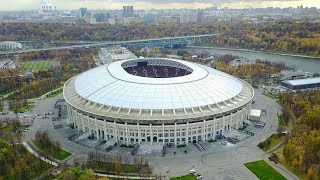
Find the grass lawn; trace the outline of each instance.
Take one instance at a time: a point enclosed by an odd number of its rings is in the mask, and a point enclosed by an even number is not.
[[[283,114],[279,115],[278,116],[278,124],[283,127],[287,128],[289,125],[288,124],[288,120],[285,119],[283,115]]]
[[[197,180],[196,176],[192,174],[187,174],[189,175],[185,175],[183,176],[170,178],[170,180]]]
[[[263,150],[266,151],[270,150],[271,149],[277,145],[278,144],[285,139],[285,136],[281,136],[279,137],[278,135],[274,134],[272,134],[269,138],[262,142],[258,144],[258,147]]]
[[[257,161],[243,164],[247,167],[247,168],[261,180],[283,180],[287,179],[283,176],[268,164],[263,160],[259,160],[261,161]]]
[[[211,139],[207,141],[210,143],[212,143],[218,141],[214,139]]]
[[[238,129],[238,130],[242,131],[246,129],[247,125],[243,125],[243,126]]]
[[[54,62],[52,61],[32,61],[30,62],[22,63],[20,67],[22,70],[27,71],[36,71],[48,69],[52,66]]]
[[[105,162],[101,161],[90,161],[92,162],[88,163],[88,168],[95,169],[93,170],[104,172],[110,173],[114,173],[112,168],[105,168],[108,167],[113,167],[114,165],[114,163]],[[126,166],[125,168],[127,169],[127,173],[131,173],[136,174],[138,173],[138,171],[135,165],[129,164],[122,164],[122,169],[123,169],[125,165]]]
[[[129,145],[121,144],[120,147],[130,148],[134,148],[134,145]]]
[[[63,89],[59,89],[59,90],[53,92],[47,95],[47,98],[54,97],[62,93],[63,91]]]
[[[70,156],[71,154],[72,156],[72,154],[64,150],[61,150],[60,154],[57,156],[55,156],[53,157],[59,160],[63,160]]]
[[[2,132],[4,133],[13,132],[14,126],[10,124],[8,124],[3,130]]]
[[[178,146],[177,144],[177,148],[182,148],[187,146],[184,144],[179,144]]]
[[[60,160],[64,160],[65,159],[71,155],[72,155],[72,154],[66,151],[62,150],[61,150],[59,154],[51,154],[49,155],[56,159]],[[44,148],[35,140],[32,141],[35,146],[39,149],[44,152]]]
[[[13,111],[23,113],[26,111],[31,109],[35,106],[34,103],[28,103],[28,105],[22,106],[17,109],[18,108],[12,108],[9,110]]]

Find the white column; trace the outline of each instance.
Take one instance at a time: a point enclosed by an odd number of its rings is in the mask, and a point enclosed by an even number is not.
[[[138,122],[137,126],[138,124],[138,141],[140,145],[141,143],[141,137],[140,126]]]
[[[231,112],[230,117],[230,132],[234,131],[233,130],[233,117]]]
[[[205,140],[206,128],[206,120],[203,120],[203,124],[201,134],[201,139],[204,143]]]
[[[75,112],[75,119],[76,117],[78,131],[80,131],[80,124],[79,119],[78,112]]]
[[[236,113],[236,129],[240,128],[239,127],[239,109]]]
[[[222,126],[223,126],[222,130],[222,134],[224,134],[225,128],[225,116],[223,114],[222,119]]]
[[[244,115],[245,110],[243,109],[242,108],[240,115],[240,119],[243,125],[244,118],[246,118]]]
[[[89,124],[87,124],[89,128],[89,133],[91,136],[92,132],[91,121],[89,116],[86,116],[87,122]]]
[[[118,136],[116,123],[114,120],[114,137],[116,141],[117,143],[118,141]]]
[[[150,130],[150,138],[151,146],[153,143],[153,135],[152,128],[152,124],[149,124]]]
[[[216,138],[216,118],[213,119],[214,123],[213,121],[213,126],[214,127],[213,130],[214,128],[213,132],[214,130],[213,137],[215,140]]]
[[[165,144],[165,140],[164,131],[164,124],[162,124],[162,136],[163,140],[162,138],[163,142],[163,146]]]
[[[132,128],[134,129],[134,145],[136,142],[136,136],[137,130],[136,132],[136,127]]]
[[[175,147],[177,147],[177,141],[176,132],[177,134],[176,129],[176,122],[174,125],[174,139]]]
[[[96,117],[94,120],[96,133],[97,135],[97,140],[100,140],[100,136],[97,123],[99,123],[96,121],[98,121]]]
[[[107,140],[108,140],[107,137],[107,131],[106,124],[106,120],[104,120],[104,139]]]
[[[79,129],[83,131],[84,133],[84,128],[83,130],[84,127],[82,125],[82,121],[83,123],[82,119],[82,115],[79,114],[81,113],[77,113],[77,118]]]
[[[126,144],[128,147],[129,143],[129,138],[128,131],[128,127],[127,123],[125,123],[126,129],[126,137],[125,135],[126,139]]]
[[[188,145],[189,142],[188,137],[189,126],[189,122],[187,122],[186,127],[186,144]]]

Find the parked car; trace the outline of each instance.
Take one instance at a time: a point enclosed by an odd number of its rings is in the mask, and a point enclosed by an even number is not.
[[[202,180],[203,179],[202,175],[198,174],[196,176],[197,180]]]
[[[190,171],[191,174],[196,174],[196,170],[192,169]]]

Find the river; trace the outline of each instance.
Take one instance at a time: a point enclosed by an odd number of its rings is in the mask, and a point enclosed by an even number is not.
[[[233,54],[231,55],[242,57],[251,61],[253,61],[257,59],[270,61],[273,62],[282,62],[286,64],[290,67],[295,67],[293,68],[298,69],[307,72],[320,73],[320,58],[309,57],[305,56],[301,56],[282,54],[276,54],[242,49],[222,48],[214,47],[191,46],[187,48],[196,52],[206,50],[212,54],[218,54],[222,55],[229,54]]]

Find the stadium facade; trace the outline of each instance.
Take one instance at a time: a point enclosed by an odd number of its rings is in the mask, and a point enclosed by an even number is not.
[[[250,114],[252,100],[254,92],[252,87],[244,81],[222,72],[205,66],[180,60],[159,58],[144,58],[119,61],[97,67],[70,79],[64,84],[64,98],[66,99],[70,123],[80,131],[87,132],[101,140],[115,139],[118,143],[133,144],[144,142],[156,142],[166,144],[186,144],[198,141],[210,140],[241,127]]]

